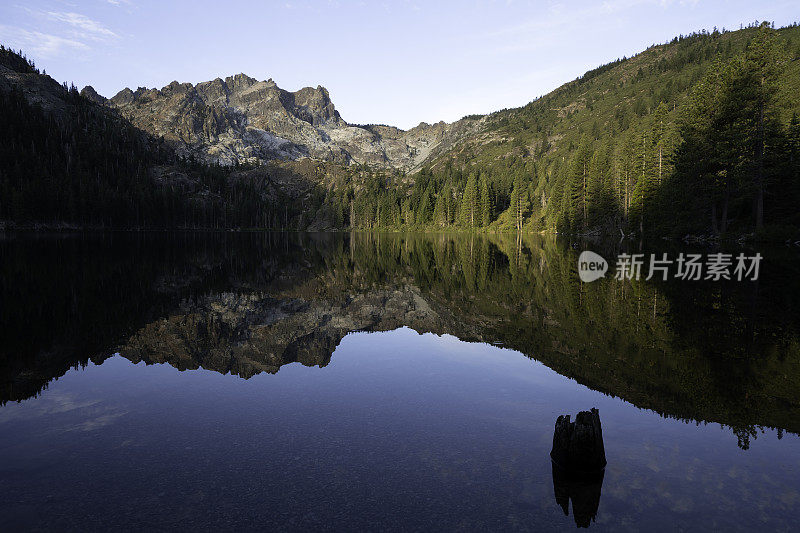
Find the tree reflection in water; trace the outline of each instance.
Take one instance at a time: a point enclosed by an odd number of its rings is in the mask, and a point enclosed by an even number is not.
[[[654,282],[606,279],[581,284],[577,272],[577,257],[582,249],[592,249],[609,258],[621,250],[615,245],[563,242],[548,238],[463,235],[228,233],[179,233],[175,234],[110,234],[63,237],[11,237],[0,241],[0,403],[34,396],[69,368],[102,361],[116,351],[134,361],[167,362],[180,369],[202,367],[246,377],[292,362],[324,366],[342,337],[354,329],[375,331],[407,326],[421,332],[447,333],[468,341],[498,343],[518,351],[591,388],[675,419],[719,423],[731,428],[744,450],[764,426],[798,434],[800,401],[800,260],[792,250],[765,250],[759,282]]]

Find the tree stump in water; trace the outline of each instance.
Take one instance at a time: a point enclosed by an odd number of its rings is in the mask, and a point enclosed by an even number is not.
[[[574,423],[570,421],[570,415],[562,415],[556,420],[551,457],[554,463],[567,472],[576,473],[595,473],[603,469],[607,463],[605,455],[602,433],[598,410],[592,407],[591,411],[582,411],[577,415]]]
[[[589,411],[579,412],[574,422],[570,422],[570,415],[559,416],[556,422],[551,453],[553,481],[556,501],[567,516],[569,513],[569,502],[572,501],[574,519],[577,527],[588,527],[595,518],[598,511],[606,461],[601,427],[598,410],[594,408]]]

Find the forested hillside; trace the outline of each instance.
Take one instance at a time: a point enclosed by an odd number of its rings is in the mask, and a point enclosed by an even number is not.
[[[115,111],[78,94],[74,87],[60,86],[17,53],[0,48],[0,108],[5,126],[0,130],[0,223],[21,225],[48,224],[111,227],[231,227],[301,229],[349,229],[491,231],[668,236],[757,234],[759,238],[797,239],[800,220],[800,26],[776,29],[764,22],[736,31],[697,32],[602,66],[520,108],[499,111],[481,119],[448,150],[433,152],[420,171],[410,174],[381,165],[343,165],[309,159],[242,168],[203,164],[176,156],[175,145],[137,129]]]
[[[357,198],[356,227],[405,227],[553,231],[573,233],[619,232],[679,236],[687,234],[748,233],[765,225],[791,233],[800,223],[800,177],[800,126],[797,118],[800,104],[800,29],[795,25],[777,30],[764,23],[736,31],[699,32],[653,47],[632,58],[618,60],[598,68],[519,109],[504,110],[490,115],[486,129],[425,166],[410,191],[389,186],[374,198]]]
[[[0,47],[0,228],[223,228],[251,228],[323,230],[348,227],[351,219],[351,202],[357,191],[367,199],[377,196],[396,173],[360,165],[342,166],[310,159],[262,164],[222,166],[176,156],[175,145],[137,128],[116,111],[80,94],[75,87],[57,83],[18,52]]]
[[[236,168],[226,168],[181,160],[165,142],[139,130],[110,110],[81,96],[74,86],[61,85],[42,73],[20,54],[0,46],[0,118],[0,223],[18,227],[45,226],[138,228],[255,226],[261,224],[276,202],[263,194],[258,186],[245,179],[234,179]]]

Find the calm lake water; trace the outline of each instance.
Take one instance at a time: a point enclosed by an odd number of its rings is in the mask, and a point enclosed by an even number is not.
[[[625,245],[492,236],[246,233],[132,234],[0,237],[0,518],[2,530],[456,530],[529,531],[574,529],[578,523],[594,530],[796,530],[800,488],[800,250],[788,247],[759,250],[764,257],[758,282],[620,281],[609,278],[581,284],[576,259],[587,248],[611,257],[622,251],[679,253],[684,247]],[[599,478],[577,483],[555,473],[550,457],[556,417],[599,408],[608,465]]]

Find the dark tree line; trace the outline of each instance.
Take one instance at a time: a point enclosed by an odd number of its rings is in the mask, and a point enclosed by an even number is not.
[[[165,141],[142,132],[110,110],[94,103],[80,95],[75,87],[64,86],[56,95],[64,105],[55,110],[46,110],[29,102],[19,90],[0,91],[0,220],[11,221],[18,225],[47,224],[67,224],[87,227],[146,228],[182,227],[263,227],[278,222],[272,200],[266,193],[266,184],[261,180],[231,177],[238,167],[226,168],[179,158]],[[18,53],[2,48],[0,52],[0,64],[21,73],[41,76],[35,66]],[[153,172],[161,167],[171,167],[169,172]]]
[[[800,122],[795,112],[787,124],[782,119],[779,98],[780,75],[792,58],[786,55],[776,41],[774,31],[763,25],[742,55],[727,61],[717,60],[712,69],[693,91],[682,118],[681,131],[682,141],[675,154],[675,171],[664,190],[656,208],[661,209],[670,204],[679,206],[680,223],[688,225],[694,220],[705,220],[715,233],[725,233],[732,225],[760,230],[767,224],[783,224],[800,225],[800,212],[797,208],[800,198]]]

